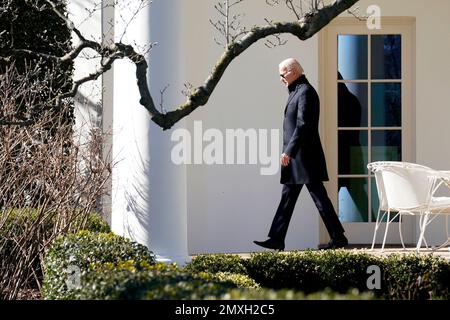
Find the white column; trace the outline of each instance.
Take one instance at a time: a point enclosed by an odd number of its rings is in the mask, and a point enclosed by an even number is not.
[[[114,63],[110,70],[102,75],[102,129],[104,134],[103,149],[103,157],[105,161],[111,162],[112,149],[113,143],[112,139],[113,121],[114,91]],[[114,8],[112,5],[115,0],[103,0],[104,8],[101,12],[102,40],[103,45],[108,45],[114,42]],[[109,224],[111,224],[111,196],[112,180],[111,176],[106,183],[107,192],[102,196],[102,214]]]
[[[112,204],[112,228],[115,233],[126,236],[147,246],[163,261],[182,263],[187,260],[186,172],[184,167],[176,166],[171,162],[170,153],[172,144],[170,140],[171,130],[163,131],[151,121],[147,112],[139,103],[139,95],[136,82],[134,65],[127,61],[119,61],[114,68],[114,105],[113,160],[115,164],[113,171]],[[170,84],[164,96],[164,105],[169,108],[183,101],[183,97],[180,93],[183,76],[183,70],[180,58],[182,54],[179,41],[181,9],[177,0],[154,1],[152,5],[140,11],[128,28],[122,42],[139,47],[157,41],[159,44],[146,59],[150,61],[149,74],[149,84],[156,104],[159,105],[160,92],[166,85]],[[119,17],[125,17],[125,23],[133,13],[133,8],[129,8],[130,1],[119,1],[122,6],[116,7],[115,37],[117,42],[122,35],[125,24]]]

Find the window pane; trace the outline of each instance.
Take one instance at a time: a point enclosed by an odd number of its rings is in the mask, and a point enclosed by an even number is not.
[[[348,80],[361,79],[367,79],[368,75],[368,40],[367,35],[338,35],[338,70],[344,79]]]
[[[372,161],[401,161],[401,130],[378,130],[376,131],[372,131]]]
[[[378,212],[379,204],[379,200],[377,188],[376,183],[375,177],[371,177],[371,184],[372,182],[371,191],[371,206],[372,222],[376,222]],[[387,220],[387,216],[386,214],[383,218],[383,212],[380,213],[380,218],[382,222],[386,222]],[[392,220],[392,217],[396,215],[398,213],[395,211],[391,211],[391,215],[390,219]],[[397,218],[393,222],[397,222],[399,221],[399,217],[395,217]]]
[[[338,127],[367,127],[368,123],[368,88],[367,83],[338,83]]]
[[[338,132],[338,174],[363,174],[368,170],[366,169],[368,157],[368,134],[366,130],[342,130]]]
[[[401,35],[371,35],[371,61],[372,79],[401,79]]]
[[[368,222],[368,215],[367,178],[340,178],[338,183],[339,187],[338,195],[339,199],[339,219],[343,222]]]
[[[373,83],[372,86],[371,100],[372,104],[372,126],[401,126],[401,83]]]

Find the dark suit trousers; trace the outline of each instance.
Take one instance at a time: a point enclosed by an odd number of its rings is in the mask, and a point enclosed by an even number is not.
[[[268,236],[278,241],[284,242],[290,221],[299,195],[304,184],[283,184],[281,200],[272,223],[272,225]],[[332,203],[322,182],[312,182],[314,183],[305,184],[317,208],[331,238],[338,238],[343,235],[344,230],[335,211]]]

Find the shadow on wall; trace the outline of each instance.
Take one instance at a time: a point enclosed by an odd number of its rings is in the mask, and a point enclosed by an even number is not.
[[[103,112],[101,99],[94,96],[82,94],[79,90],[75,98],[75,112],[77,116],[77,125],[85,126],[86,124],[95,127],[102,127],[102,116]]]
[[[150,187],[148,181],[148,177],[150,174],[150,165],[149,161],[144,161],[139,152],[139,159],[134,158],[133,165],[128,166],[129,170],[126,178],[126,182],[124,189],[125,212],[123,216],[123,232],[132,239],[142,243],[149,244],[148,233],[150,221],[150,209],[149,205],[150,201]]]

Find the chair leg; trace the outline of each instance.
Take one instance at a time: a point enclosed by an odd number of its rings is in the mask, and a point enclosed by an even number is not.
[[[433,251],[439,250],[445,247],[449,244],[450,244],[450,239],[449,237],[446,241],[439,246],[433,249]]]
[[[450,239],[449,232],[448,219],[449,215],[447,213],[446,218],[446,234],[448,239]]]
[[[422,227],[425,216],[425,214],[420,214],[419,221],[419,227],[421,231],[422,229]],[[427,243],[426,238],[424,235],[422,240],[425,245],[426,249],[430,248],[429,247]]]
[[[419,253],[422,241],[423,241],[425,231],[428,220],[429,213],[427,211],[424,216],[420,228],[420,234],[418,242],[416,248],[417,253]]]
[[[381,251],[385,250],[384,249],[385,244],[387,236],[389,224],[390,222],[390,210],[388,210],[387,213],[387,220],[386,225],[385,232],[382,245]]]
[[[403,239],[402,232],[402,227],[401,229],[402,221],[402,215],[403,214],[399,213],[399,233],[402,246],[404,250],[406,249],[405,246]]]
[[[437,250],[438,250],[446,246],[450,243],[450,237],[449,232],[448,219],[449,215],[447,213],[446,218],[445,226],[446,228],[446,232],[447,240],[436,249]]]
[[[380,224],[380,214],[381,210],[379,207],[378,211],[376,221],[374,233],[373,238],[371,249],[372,251],[374,248],[375,243],[376,239],[376,235]]]

